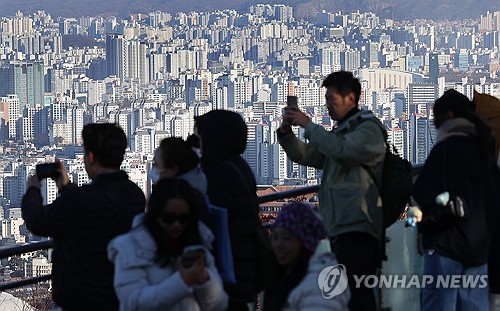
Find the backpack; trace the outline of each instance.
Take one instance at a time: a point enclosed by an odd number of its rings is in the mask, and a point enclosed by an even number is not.
[[[383,129],[381,129],[386,145],[386,151],[383,163],[382,182],[378,183],[375,175],[367,165],[361,165],[367,171],[377,188],[382,201],[383,215],[383,228],[386,229],[400,218],[404,212],[411,196],[413,183],[411,173],[412,167],[409,161],[404,159],[397,153],[396,148],[387,141],[388,137],[387,132]],[[374,122],[379,120],[372,118],[362,118],[359,123],[372,119]]]

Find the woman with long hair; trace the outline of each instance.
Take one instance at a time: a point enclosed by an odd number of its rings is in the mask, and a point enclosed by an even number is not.
[[[326,290],[318,285],[320,274],[326,267],[335,267],[338,263],[326,242],[327,247],[317,247],[321,240],[326,237],[327,233],[318,213],[312,206],[304,203],[295,202],[283,206],[274,223],[271,238],[272,247],[275,255],[273,262],[273,275],[264,296],[264,311],[293,310],[348,310],[347,305],[350,297],[345,270],[339,269],[337,274],[339,295],[335,297],[328,297]]]
[[[198,220],[198,203],[193,198],[193,190],[186,181],[166,178],[158,181],[149,199],[147,213],[135,217],[133,224],[133,229],[128,233],[112,240],[108,247],[108,257],[115,264],[114,287],[120,302],[120,310],[224,310],[227,306],[227,296],[223,289],[222,282],[214,264],[214,259],[208,250],[214,237],[208,227]]]

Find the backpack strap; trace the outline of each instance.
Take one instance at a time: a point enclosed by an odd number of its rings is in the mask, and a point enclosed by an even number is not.
[[[370,121],[376,123],[381,132],[382,135],[386,145],[386,153],[391,152],[389,147],[388,138],[387,132],[379,126],[379,122],[373,114],[363,114],[358,117],[350,122],[350,126],[352,127],[356,127],[360,125],[362,123],[366,121]],[[368,165],[364,164],[363,164],[361,165],[360,165],[368,174],[372,180],[375,184],[379,193],[380,196],[382,192],[382,185],[378,182],[374,172],[372,170]]]

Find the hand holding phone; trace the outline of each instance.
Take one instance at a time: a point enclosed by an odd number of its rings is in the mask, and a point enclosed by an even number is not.
[[[177,263],[177,267],[182,278],[187,285],[190,286],[197,284],[202,284],[209,280],[209,275],[206,268],[205,269],[206,264],[204,258],[205,255],[203,246],[199,245],[192,245],[184,248],[182,255],[178,258]]]
[[[40,164],[36,165],[36,175],[40,181],[41,179],[51,178],[55,180],[59,177],[61,173],[59,165],[59,163],[43,163],[45,164]]]
[[[296,107],[298,107],[298,97],[296,96],[287,96],[287,107],[291,108]]]
[[[293,117],[292,119],[289,115],[290,110],[293,110],[298,108],[298,97],[294,96],[287,96],[287,107],[285,108],[285,112],[283,120],[283,126],[288,128],[292,123],[293,125]]]
[[[201,245],[191,245],[193,246],[188,246],[184,248],[181,256],[181,260],[182,264],[185,268],[189,268],[190,267],[199,259],[204,257],[204,247]]]

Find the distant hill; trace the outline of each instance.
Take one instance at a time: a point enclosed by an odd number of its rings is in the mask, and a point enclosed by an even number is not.
[[[453,19],[476,18],[488,11],[495,11],[500,10],[500,1],[496,0],[387,0],[286,0],[279,1],[273,0],[262,1],[254,0],[182,0],[109,0],[105,1],[99,0],[43,0],[0,0],[0,16],[14,15],[16,11],[21,10],[26,13],[32,13],[38,10],[44,10],[54,16],[75,17],[83,16],[112,15],[125,17],[133,13],[145,13],[157,10],[175,13],[181,11],[187,12],[192,11],[206,12],[221,9],[235,9],[241,12],[246,12],[251,4],[262,3],[280,3],[291,5],[295,8],[295,15],[300,18],[313,18],[316,12],[323,9],[333,12],[340,11],[372,11],[383,17],[389,17],[397,20],[422,18],[431,19]]]

